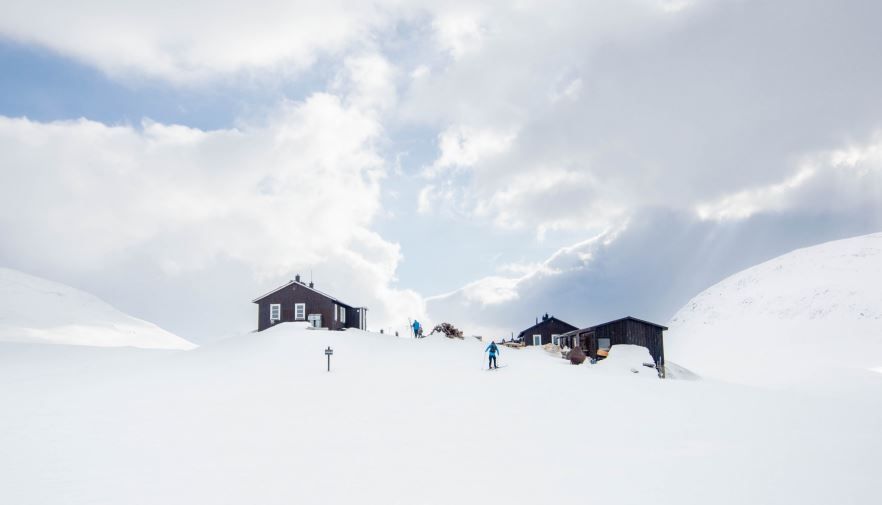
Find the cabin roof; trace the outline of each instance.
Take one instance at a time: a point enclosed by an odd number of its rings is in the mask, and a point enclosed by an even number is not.
[[[668,328],[664,326],[644,320],[640,319],[630,316],[625,317],[621,318],[587,327],[570,331],[561,336],[567,336],[578,333],[595,329],[599,327],[606,326],[615,323],[627,320],[631,320],[659,328],[663,330],[668,330]]]
[[[338,304],[351,308],[355,307],[342,301],[334,297],[316,289],[302,282],[299,282],[295,280],[291,280],[285,284],[252,300],[252,303],[258,303],[265,298],[287,287],[294,285],[310,290],[333,301]]]
[[[535,328],[542,326],[551,322],[552,321],[556,321],[564,325],[572,328],[577,329],[576,327],[557,318],[553,316],[551,316],[546,319],[541,320],[537,323],[520,332],[518,337],[520,337],[529,332]]]

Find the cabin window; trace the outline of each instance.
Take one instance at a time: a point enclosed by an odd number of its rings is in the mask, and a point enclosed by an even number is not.
[[[334,305],[334,311],[333,309],[334,315],[334,320],[337,321],[338,319],[338,314],[339,306],[335,304]]]
[[[346,312],[345,308],[341,306],[340,309],[340,321],[345,324],[346,322]]]
[[[599,338],[597,339],[598,345],[598,349],[600,349],[609,350],[611,341],[610,338]]]
[[[306,317],[305,303],[296,303],[294,313],[295,311],[295,320],[304,320]]]
[[[559,345],[560,343],[560,335],[558,334],[552,334],[551,336],[551,340],[553,345]]]
[[[270,321],[279,321],[281,318],[281,304],[270,304]]]
[[[536,346],[541,345],[541,335],[537,334],[535,335],[533,335],[533,345]]]

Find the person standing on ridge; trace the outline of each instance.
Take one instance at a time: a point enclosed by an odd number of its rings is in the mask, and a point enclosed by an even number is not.
[[[497,357],[499,350],[495,342],[491,341],[485,350],[485,352],[489,352],[489,356],[488,369],[498,369],[497,362]]]
[[[420,323],[416,320],[414,320],[412,325],[414,337],[419,339],[421,331],[421,327]]]

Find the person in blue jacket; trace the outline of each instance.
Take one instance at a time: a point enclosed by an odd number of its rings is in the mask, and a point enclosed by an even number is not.
[[[488,369],[498,369],[497,362],[497,356],[499,353],[499,349],[495,343],[495,342],[491,341],[491,342],[484,351],[489,353],[489,358]]]
[[[413,334],[415,338],[419,338],[421,335],[421,327],[420,323],[416,320],[414,320],[412,324]]]

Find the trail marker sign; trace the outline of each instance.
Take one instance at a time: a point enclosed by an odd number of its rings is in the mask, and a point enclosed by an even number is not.
[[[324,352],[324,353],[327,357],[327,370],[329,373],[330,369],[330,360],[332,353],[333,355],[333,350],[329,345]]]

